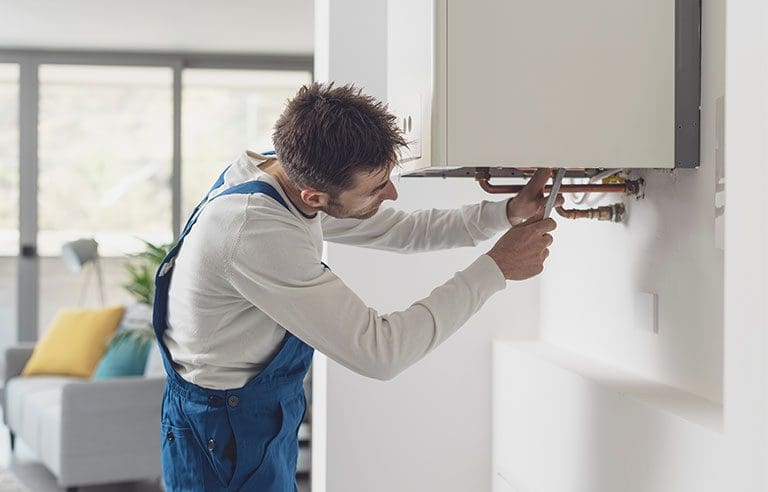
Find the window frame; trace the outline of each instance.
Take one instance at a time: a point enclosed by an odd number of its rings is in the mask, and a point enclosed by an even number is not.
[[[70,50],[0,49],[0,63],[19,64],[19,105],[18,109],[19,127],[19,239],[17,297],[18,341],[35,341],[38,333],[39,265],[37,250],[38,216],[38,125],[40,94],[39,65],[77,65],[110,66],[165,67],[173,70],[172,99],[173,130],[171,186],[173,237],[179,236],[182,220],[181,186],[182,158],[181,136],[182,126],[182,74],[185,69],[203,69],[305,71],[314,79],[313,55],[292,54],[244,54],[222,53],[105,51]]]

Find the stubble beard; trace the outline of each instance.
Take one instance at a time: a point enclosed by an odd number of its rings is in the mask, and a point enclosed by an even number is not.
[[[326,214],[339,219],[355,219],[364,220],[373,217],[378,211],[381,205],[382,204],[377,205],[374,209],[367,211],[352,211],[347,209],[334,199],[331,199],[328,204],[320,209]]]

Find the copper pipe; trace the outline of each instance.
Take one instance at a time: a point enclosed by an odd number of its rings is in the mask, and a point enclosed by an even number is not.
[[[574,193],[591,192],[614,193],[627,193],[627,186],[625,182],[624,184],[562,184],[558,193]],[[521,192],[525,185],[491,185],[485,180],[478,180],[481,186],[486,192],[496,194],[516,194]],[[551,188],[550,184],[544,187],[544,192],[548,193]]]
[[[594,219],[602,221],[608,221],[621,222],[625,209],[624,205],[620,203],[591,209],[566,209],[561,206],[556,207],[556,210],[560,216],[569,219],[578,219],[583,218],[590,219]]]
[[[609,193],[614,193],[637,194],[639,190],[639,182],[629,180],[623,183],[605,184],[562,184],[559,191],[561,193],[581,193],[586,192]],[[525,185],[494,185],[489,183],[490,177],[487,173],[479,172],[475,176],[475,180],[479,183],[482,189],[489,193],[496,194],[516,194],[521,192]],[[552,185],[546,185],[543,192],[547,193],[550,191]]]

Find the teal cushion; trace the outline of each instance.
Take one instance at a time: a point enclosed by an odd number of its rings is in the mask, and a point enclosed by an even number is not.
[[[143,375],[149,351],[153,342],[151,337],[137,333],[140,330],[123,330],[118,333],[110,344],[105,354],[99,363],[93,375],[94,380],[122,377]]]

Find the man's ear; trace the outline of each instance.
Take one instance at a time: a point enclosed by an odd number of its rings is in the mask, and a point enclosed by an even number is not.
[[[301,191],[301,197],[303,202],[310,207],[315,208],[319,208],[324,207],[330,202],[330,197],[328,193],[323,192],[310,188]]]

